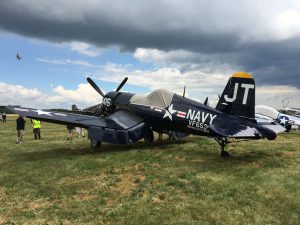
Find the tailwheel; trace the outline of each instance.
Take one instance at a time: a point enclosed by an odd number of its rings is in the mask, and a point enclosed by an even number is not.
[[[221,138],[217,138],[215,139],[220,146],[221,148],[221,157],[228,157],[230,156],[228,151],[225,151],[225,148],[229,142],[229,139],[225,137]]]
[[[101,143],[103,142],[94,140],[91,139],[91,147],[95,152],[98,151],[101,146]]]

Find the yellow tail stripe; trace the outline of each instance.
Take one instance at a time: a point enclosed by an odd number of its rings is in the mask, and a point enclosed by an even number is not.
[[[240,78],[244,78],[253,79],[252,75],[245,72],[237,72],[233,74],[232,73],[231,77]]]

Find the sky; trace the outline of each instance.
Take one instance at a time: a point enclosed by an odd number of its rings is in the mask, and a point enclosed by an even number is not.
[[[159,88],[164,88],[179,94],[183,93],[184,85],[189,98],[203,102],[207,96],[212,107],[216,104],[231,74],[237,71],[244,71],[253,75],[256,83],[256,104],[263,104],[279,109],[285,105],[300,108],[300,0],[233,0],[229,1],[209,0],[188,0],[184,1],[174,0],[131,0],[127,1],[119,0],[42,0],[12,0],[8,1],[0,1],[0,105],[19,105],[36,108],[71,108],[72,103],[81,108],[100,103],[103,99],[86,81],[86,77],[91,77],[105,93],[115,89],[126,75],[129,79],[122,91],[145,94]],[[17,52],[21,57],[21,61],[16,58]]]

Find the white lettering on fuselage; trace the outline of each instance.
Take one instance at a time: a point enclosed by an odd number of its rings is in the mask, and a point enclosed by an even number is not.
[[[186,116],[186,119],[189,120],[189,123],[187,127],[194,130],[198,130],[207,133],[209,132],[208,127],[208,125],[212,124],[214,119],[218,116],[210,113],[189,109]]]
[[[208,119],[209,117],[209,124],[212,124],[213,120],[218,116],[216,115],[214,115],[210,113],[203,112],[190,109],[189,109],[187,114],[186,119],[208,124],[208,122],[206,122]]]

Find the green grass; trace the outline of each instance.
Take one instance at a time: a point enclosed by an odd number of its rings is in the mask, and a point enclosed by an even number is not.
[[[300,224],[300,132],[282,134],[274,141],[263,140],[232,143],[228,148],[231,158],[221,158],[218,151],[219,147],[214,140],[201,137],[192,136],[180,141],[170,142],[166,140],[149,144],[141,142],[127,146],[104,144],[100,153],[92,152],[88,139],[76,138],[72,141],[66,141],[67,132],[65,126],[43,123],[41,141],[34,140],[28,118],[24,142],[20,145],[16,144],[15,118],[10,117],[8,123],[0,125],[0,224],[227,224]]]

